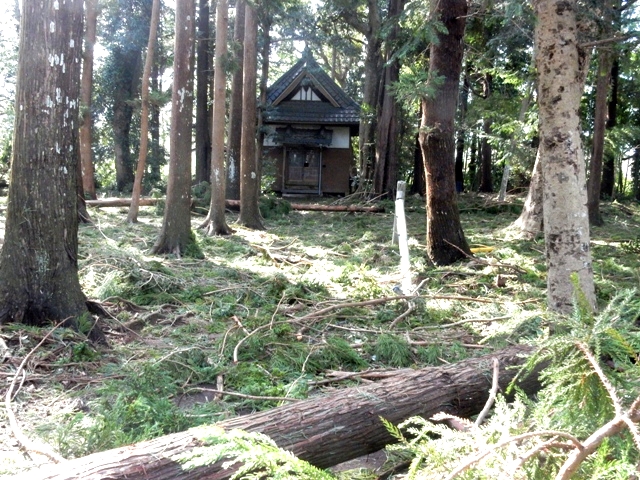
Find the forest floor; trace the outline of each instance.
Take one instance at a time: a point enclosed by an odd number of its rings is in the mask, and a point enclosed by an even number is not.
[[[5,408],[12,409],[25,436],[46,443],[66,459],[280,405],[274,397],[305,398],[325,391],[368,381],[363,374],[343,378],[345,373],[451,363],[545,335],[549,317],[546,309],[544,240],[521,240],[508,228],[521,211],[522,197],[510,197],[505,203],[494,202],[493,197],[463,194],[459,200],[463,227],[471,247],[484,247],[473,257],[448,267],[431,266],[425,255],[425,200],[409,197],[406,209],[412,274],[418,297],[411,303],[397,298],[393,288],[401,283],[398,246],[391,243],[394,218],[393,202],[383,202],[386,213],[287,212],[275,201],[264,212],[267,231],[250,231],[236,224],[237,213],[229,212],[227,217],[236,234],[225,237],[207,237],[197,228],[204,218],[194,214],[192,224],[197,245],[182,258],[149,255],[162,221],[161,207],[141,207],[138,224],[126,225],[127,208],[90,208],[93,224],[80,226],[80,278],[85,293],[109,313],[97,322],[106,336],[107,345],[95,345],[86,338],[92,322],[81,323],[79,332],[14,324],[0,326],[0,382],[3,399],[11,384],[13,396],[0,410],[0,476],[28,478],[27,469],[51,461],[36,452],[21,452]],[[640,287],[640,207],[635,203],[608,202],[601,205],[606,225],[592,229],[593,262],[599,304],[605,306],[620,290]],[[343,474],[343,478],[377,478],[362,461]],[[366,305],[370,299],[387,299],[374,306]],[[321,199],[326,204],[341,200]]]

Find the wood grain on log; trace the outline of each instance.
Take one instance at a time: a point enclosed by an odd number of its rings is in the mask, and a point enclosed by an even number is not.
[[[226,430],[239,429],[264,433],[273,439],[277,445],[321,468],[326,468],[363,455],[377,451],[394,441],[380,421],[381,417],[395,424],[417,415],[429,418],[440,411],[461,417],[469,417],[481,412],[491,387],[493,358],[497,358],[500,365],[499,385],[502,390],[513,380],[517,370],[511,367],[522,365],[532,349],[522,346],[508,348],[491,354],[440,367],[430,367],[408,372],[405,368],[397,375],[374,384],[340,389],[334,392],[269,410],[227,420],[216,424]],[[102,479],[201,479],[220,480],[228,478],[234,472],[222,469],[220,463],[185,472],[176,458],[201,445],[206,426],[132,445],[94,454],[42,469],[20,477],[37,480]],[[518,383],[525,393],[535,393],[540,387],[535,375]]]
[[[385,213],[384,207],[378,206],[344,205],[329,205],[308,203],[290,203],[292,210],[313,211],[357,212],[364,213]],[[87,206],[96,208],[103,207],[129,207],[131,203],[131,198],[105,198],[94,200],[85,200]],[[165,201],[165,198],[147,198],[140,198],[139,206],[151,206],[156,204],[160,201]],[[237,210],[241,207],[239,200],[227,200],[225,202],[226,207]]]

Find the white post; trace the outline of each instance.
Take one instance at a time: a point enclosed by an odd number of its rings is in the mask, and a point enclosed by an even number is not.
[[[407,233],[404,205],[406,186],[406,182],[402,181],[398,181],[397,186],[397,191],[395,205],[395,213],[394,230],[398,240],[400,256],[400,270],[402,278],[401,283],[401,290],[404,295],[410,295],[412,292],[412,283],[410,269],[410,264]]]

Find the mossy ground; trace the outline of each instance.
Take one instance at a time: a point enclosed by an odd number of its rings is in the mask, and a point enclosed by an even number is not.
[[[488,197],[464,194],[460,198],[463,229],[471,246],[489,246],[492,250],[448,267],[433,267],[424,255],[425,213],[423,199],[411,198],[406,201],[412,272],[419,296],[410,301],[395,298],[394,287],[400,283],[398,246],[392,244],[393,202],[386,203],[386,214],[292,211],[280,207],[276,214],[265,215],[266,231],[250,231],[236,224],[237,214],[229,212],[227,221],[237,232],[228,237],[206,237],[197,227],[204,217],[194,216],[192,223],[197,246],[192,257],[175,258],[149,255],[162,219],[153,207],[141,207],[138,224],[126,225],[126,208],[91,209],[94,224],[80,226],[80,277],[86,295],[102,305],[110,315],[98,321],[108,340],[108,346],[93,345],[82,332],[58,330],[37,350],[28,364],[11,405],[26,435],[43,439],[66,457],[74,457],[280,404],[276,397],[304,398],[330,386],[339,388],[360,380],[327,382],[339,371],[357,372],[372,368],[418,367],[449,363],[535,338],[547,330],[544,240],[515,240],[507,228],[517,217],[523,198],[512,198],[498,205]],[[640,208],[635,204],[606,203],[602,207],[606,224],[591,231],[598,300],[604,306],[620,289],[640,286],[640,257],[636,251],[640,235]],[[15,324],[0,327],[1,381],[6,388],[21,361],[49,331]],[[0,418],[4,427],[0,436],[0,474],[12,474],[47,460],[43,457],[26,458],[16,447],[3,408]],[[242,396],[218,396],[211,391],[220,388]]]

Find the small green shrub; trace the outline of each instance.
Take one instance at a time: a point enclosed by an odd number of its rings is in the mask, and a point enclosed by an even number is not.
[[[396,367],[409,367],[412,363],[412,353],[409,345],[404,339],[397,336],[385,333],[378,336],[374,349],[374,354],[377,362],[390,365]]]

